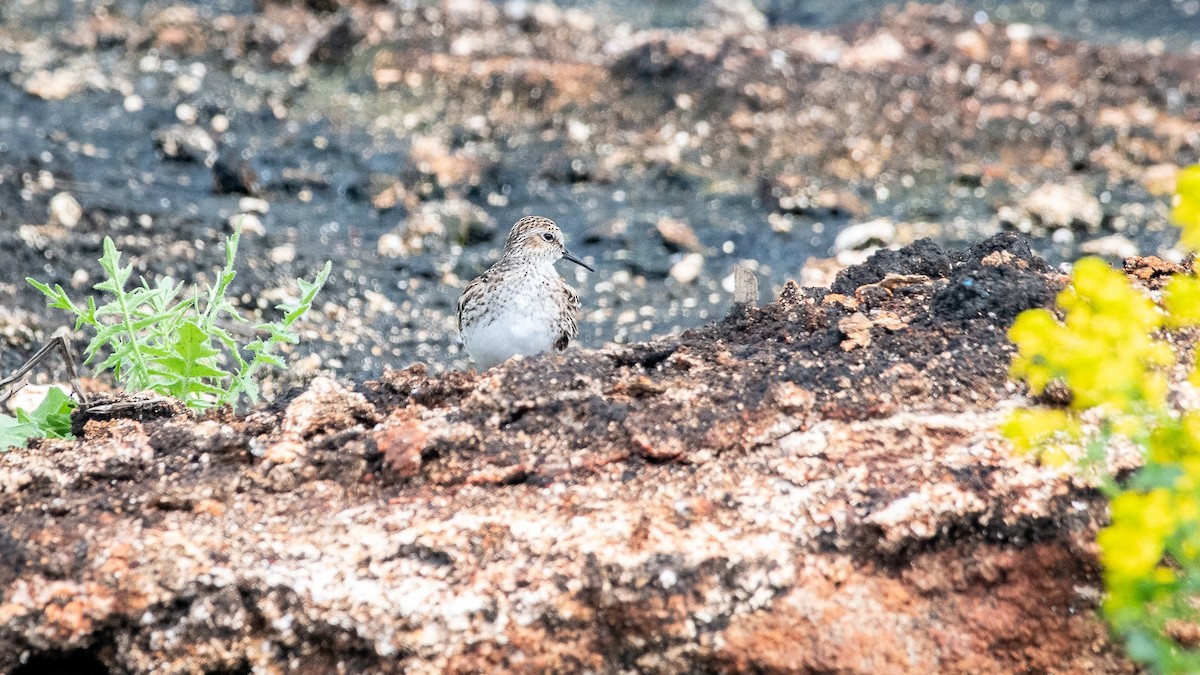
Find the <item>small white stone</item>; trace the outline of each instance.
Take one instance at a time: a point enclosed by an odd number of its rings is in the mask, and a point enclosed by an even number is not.
[[[873,242],[886,246],[892,243],[896,234],[896,228],[893,222],[885,218],[881,218],[862,223],[852,225],[841,230],[835,238],[834,251],[839,252],[851,250],[861,250]]]
[[[248,213],[267,214],[270,208],[270,203],[264,199],[246,196],[239,199],[238,206],[239,212]]]
[[[1069,228],[1076,224],[1083,225],[1089,232],[1095,232],[1100,229],[1104,216],[1104,211],[1099,199],[1078,182],[1059,184],[1043,184],[1034,189],[1022,201],[1020,207],[1045,230]]]
[[[581,144],[589,140],[591,133],[591,127],[587,124],[578,120],[572,119],[568,121],[567,130],[569,139],[573,142]]]
[[[731,273],[723,278],[721,282],[722,289],[727,293],[733,295],[736,290],[736,273]]]
[[[239,213],[229,217],[229,225],[232,230],[239,230],[245,234],[252,234],[260,236],[265,235],[265,228],[261,220],[257,215],[250,213]]]
[[[1138,246],[1124,235],[1114,234],[1084,242],[1078,247],[1081,252],[1098,255],[1120,258],[1132,257],[1138,255]]]
[[[1051,240],[1057,244],[1072,244],[1075,240],[1075,234],[1071,229],[1063,228],[1052,231]]]
[[[1006,35],[1011,41],[1018,42],[1027,42],[1033,37],[1033,28],[1030,24],[1018,23],[1007,25],[1006,31]]]
[[[82,218],[83,212],[82,208],[75,198],[70,194],[65,192],[60,192],[52,197],[49,203],[49,213],[52,221],[69,228],[74,228]]]
[[[123,105],[126,112],[132,113],[140,111],[144,108],[144,101],[140,95],[132,94],[124,98]]]
[[[284,244],[273,248],[268,252],[268,256],[271,261],[277,264],[282,264],[291,262],[295,259],[296,251],[295,246],[291,244]]]
[[[378,255],[386,257],[401,257],[407,252],[407,248],[404,244],[403,238],[397,232],[390,232],[382,235],[377,242],[377,251]]]
[[[683,284],[689,284],[695,281],[702,271],[704,263],[704,256],[698,253],[691,253],[686,255],[672,266],[669,273],[670,277],[678,283]]]
[[[198,112],[194,107],[186,103],[181,103],[176,107],[175,112],[177,119],[186,124],[195,124],[198,117]]]

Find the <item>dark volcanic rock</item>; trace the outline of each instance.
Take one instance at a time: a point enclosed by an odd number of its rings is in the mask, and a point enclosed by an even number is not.
[[[1047,283],[1049,268],[1042,259],[1032,254],[1026,241],[1012,234],[1003,234],[974,246],[954,264],[954,275],[947,286],[938,292],[931,303],[931,313],[942,319],[964,319],[983,316],[993,316],[1000,322],[1011,323],[1020,312],[1030,308],[1050,305],[1066,279],[1060,279]]]
[[[880,281],[888,274],[913,275],[923,275],[933,278],[947,278],[950,273],[950,257],[929,239],[922,239],[898,250],[881,249],[872,255],[865,263],[851,267],[839,273],[830,288],[834,293],[851,294],[859,287]]]

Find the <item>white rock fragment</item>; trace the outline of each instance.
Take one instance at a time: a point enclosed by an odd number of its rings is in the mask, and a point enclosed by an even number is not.
[[[864,42],[852,47],[844,56],[844,62],[851,67],[864,68],[871,68],[898,61],[904,57],[907,53],[902,43],[889,32],[883,30]]]
[[[689,284],[695,281],[702,271],[704,263],[704,257],[698,253],[691,253],[686,255],[672,266],[669,273],[670,277],[678,283],[683,284]]]
[[[190,125],[195,124],[198,118],[198,113],[194,106],[186,103],[181,103],[176,107],[175,112],[177,119],[186,124]]]
[[[228,223],[231,230],[239,230],[244,234],[252,234],[260,236],[265,235],[265,227],[260,219],[256,214],[250,213],[240,213],[230,216]]]
[[[986,39],[977,31],[973,30],[969,30],[960,33],[955,36],[954,43],[956,48],[966,56],[975,61],[981,61],[987,56],[988,46]]]
[[[239,211],[245,213],[256,213],[265,215],[270,210],[270,203],[264,199],[246,196],[239,199],[238,206]]]
[[[687,222],[668,217],[663,217],[658,220],[655,227],[665,244],[677,250],[681,249],[696,252],[703,251],[703,246],[693,228]]]
[[[1128,238],[1118,233],[1084,242],[1079,245],[1079,250],[1084,253],[1119,258],[1125,258],[1138,255],[1138,246]]]
[[[591,128],[588,124],[576,119],[570,119],[567,124],[568,137],[572,142],[580,144],[587,142],[591,135]]]
[[[769,24],[767,17],[759,10],[751,0],[710,0],[702,6],[704,21],[709,27],[725,32],[743,33],[748,32],[760,32],[766,30]]]
[[[399,257],[406,255],[409,247],[406,246],[402,237],[396,232],[389,232],[380,236],[376,249],[379,256],[392,258]]]
[[[1015,42],[1028,42],[1033,36],[1033,27],[1029,24],[1017,23],[1006,26],[1006,36],[1011,40]]]
[[[881,218],[847,227],[840,231],[834,240],[834,248],[836,252],[864,249],[873,243],[879,246],[886,246],[892,243],[896,234],[896,225],[887,218]]]
[[[85,78],[83,74],[72,68],[63,68],[51,71],[44,69],[37,70],[25,81],[24,86],[27,93],[46,100],[63,100],[85,86]]]
[[[38,407],[53,386],[57,386],[64,391],[69,391],[69,386],[59,385],[47,385],[27,384],[12,395],[4,404],[11,414],[20,409],[26,411],[32,411]]]
[[[1029,223],[1016,222],[1017,228],[1023,232],[1034,231],[1040,226],[1042,232],[1080,226],[1091,232],[1099,231],[1104,215],[1100,200],[1077,183],[1065,183],[1063,184],[1044,184],[1034,189],[1020,204],[1020,209],[1029,220]]]
[[[52,221],[68,228],[74,228],[81,220],[83,213],[82,208],[78,202],[70,193],[60,192],[52,197],[49,203],[49,214]]]
[[[268,257],[273,263],[280,264],[291,262],[295,259],[296,253],[295,246],[289,243],[272,248],[268,253]]]
[[[663,588],[668,589],[674,586],[678,579],[676,572],[670,569],[664,569],[659,575],[659,583]]]

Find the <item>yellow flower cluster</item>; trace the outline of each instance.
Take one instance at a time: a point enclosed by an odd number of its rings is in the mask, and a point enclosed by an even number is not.
[[[1172,213],[1172,219],[1182,228],[1181,245],[1190,250],[1200,250],[1200,165],[1194,165],[1180,170],[1177,176],[1175,203]]]
[[[1058,295],[1057,302],[1065,317],[1061,322],[1047,309],[1035,309],[1021,313],[1008,333],[1018,350],[1010,371],[1013,378],[1025,380],[1034,394],[1041,394],[1053,381],[1065,385],[1071,393],[1071,409],[1078,411],[1099,407],[1115,417],[1148,409],[1159,410],[1165,403],[1167,380],[1161,368],[1172,363],[1175,357],[1169,344],[1154,335],[1165,322],[1165,316],[1146,295],[1133,288],[1122,275],[1097,258],[1084,258],[1076,263],[1071,284]],[[1006,423],[1005,432],[1021,448],[1035,448],[1051,438],[1053,429],[1073,437],[1078,436],[1078,425],[1066,410],[1021,410]]]
[[[1062,319],[1042,308],[1021,313],[1009,333],[1018,350],[1010,371],[1013,377],[1025,380],[1036,395],[1055,382],[1067,387],[1071,396],[1070,408],[1040,408],[1016,410],[1002,429],[1020,451],[1040,451],[1042,461],[1060,463],[1068,459],[1061,443],[1085,440],[1079,413],[1095,408],[1102,432],[1087,439],[1102,460],[1106,443],[1114,436],[1125,437],[1145,451],[1146,463],[1123,487],[1108,479],[1103,489],[1111,496],[1111,524],[1097,535],[1108,595],[1103,610],[1113,628],[1125,637],[1130,656],[1159,672],[1200,672],[1200,647],[1176,641],[1172,627],[1200,627],[1200,412],[1175,410],[1168,402],[1166,370],[1177,358],[1162,331],[1200,326],[1200,278],[1178,274],[1163,290],[1161,309],[1101,260],[1087,257],[1076,264],[1071,285],[1057,297]],[[1200,165],[1180,171],[1173,217],[1182,229],[1181,246],[1200,251]],[[1200,387],[1200,367],[1192,368],[1191,383]]]

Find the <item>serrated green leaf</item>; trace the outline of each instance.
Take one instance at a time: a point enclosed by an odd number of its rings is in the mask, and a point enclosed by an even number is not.
[[[13,447],[24,447],[30,438],[39,437],[39,431],[36,424],[19,422],[16,418],[8,415],[0,414],[0,452],[8,450]]]
[[[194,361],[218,355],[219,351],[212,348],[209,342],[209,337],[195,322],[187,321],[181,326],[175,348],[177,353],[186,358]]]
[[[225,264],[214,285],[185,294],[183,283],[164,277],[152,282],[141,276],[133,286],[134,264],[123,262],[123,256],[109,236],[104,239],[100,264],[106,276],[92,287],[110,297],[98,303],[95,297],[87,297],[86,304],[75,305],[63,289],[30,279],[28,283],[48,298],[48,305],[75,314],[77,330],[86,325],[96,331],[84,351],[85,364],[94,364],[98,371],[109,371],[128,390],[150,389],[180,398],[191,408],[206,408],[219,403],[235,404],[242,395],[256,402],[260,391],[253,379],[261,367],[284,368],[284,359],[271,352],[276,345],[299,342],[300,336],[288,327],[310,309],[314,298],[331,274],[332,265],[328,261],[313,281],[296,280],[302,294],[298,302],[281,305],[283,319],[256,327],[267,334],[242,347],[238,338],[216,324],[222,316],[244,324],[248,320],[225,295],[236,276],[234,266],[241,234],[235,233],[226,240]],[[233,369],[222,368],[222,362],[232,363]]]
[[[111,290],[116,294],[120,294],[132,273],[132,264],[122,267],[120,263],[121,253],[117,250],[111,237],[106,236],[103,242],[104,253],[100,261],[102,267],[108,274],[108,278],[94,286],[97,290]]]
[[[259,363],[276,367],[282,369],[286,367],[285,361],[273,354],[262,352],[256,360]]]
[[[23,446],[31,438],[47,437],[52,438],[70,438],[71,421],[70,414],[75,406],[74,402],[60,389],[53,386],[32,413],[18,408],[14,416],[0,415],[0,450],[16,445]]]
[[[227,393],[225,389],[202,382],[197,382],[192,385],[191,392],[196,393],[211,394],[215,396],[222,396]]]
[[[51,387],[42,401],[29,415],[32,422],[36,424],[45,436],[52,438],[70,438],[71,422],[70,415],[76,404],[67,394],[57,387]]]

